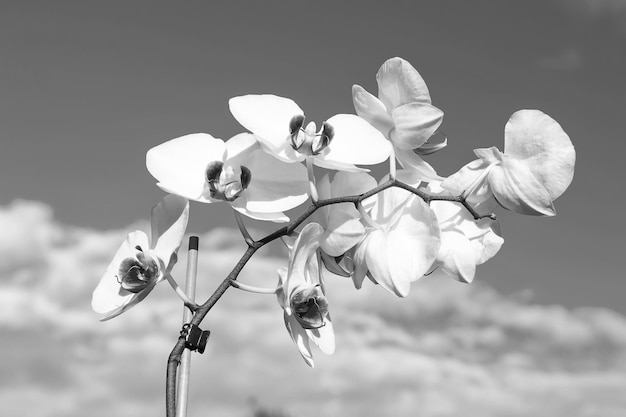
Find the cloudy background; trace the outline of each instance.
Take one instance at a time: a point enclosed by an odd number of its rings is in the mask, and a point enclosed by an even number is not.
[[[621,416],[626,414],[626,281],[622,266],[625,253],[623,162],[626,139],[622,127],[626,109],[626,2],[622,0],[545,0],[520,2],[452,1],[180,2],[51,2],[5,1],[0,8],[0,416],[163,416],[165,363],[180,328],[181,307],[166,284],[159,286],[144,302],[118,318],[101,324],[89,307],[91,293],[125,234],[136,229],[148,230],[148,211],[163,195],[143,166],[146,149],[186,133],[207,132],[225,139],[242,130],[228,113],[227,98],[246,93],[273,93],[294,98],[312,120],[321,121],[336,113],[352,111],[350,89],[354,82],[376,92],[375,74],[383,60],[398,55],[410,61],[424,76],[435,104],[445,112],[443,129],[449,137],[449,147],[430,159],[442,175],[450,174],[473,158],[472,148],[502,145],[504,123],[519,108],[540,108],[561,123],[577,149],[577,171],[571,188],[556,202],[556,218],[532,218],[499,211],[506,242],[497,257],[479,268],[475,283],[466,286],[436,275],[414,284],[410,297],[400,300],[369,284],[357,293],[347,279],[330,280],[329,296],[337,334],[338,352],[328,358],[316,351],[316,369],[306,367],[284,329],[281,311],[273,297],[229,291],[203,323],[213,333],[206,353],[194,356],[189,415],[250,416],[256,404],[300,416],[535,416]],[[205,299],[243,253],[244,246],[227,207],[193,204],[189,232],[201,236],[198,299]],[[247,282],[270,285],[285,260],[277,245],[258,254],[240,276]],[[182,281],[186,257],[183,252],[173,275]],[[252,224],[257,236],[270,230],[266,225]]]

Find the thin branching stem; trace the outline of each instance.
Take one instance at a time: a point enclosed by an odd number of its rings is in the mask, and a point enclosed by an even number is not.
[[[199,306],[190,298],[188,296],[171,275],[167,273],[166,278],[168,282],[185,305],[188,308],[192,311],[198,310]]]
[[[459,203],[477,220],[485,218],[496,220],[495,214],[491,213],[483,215],[477,212],[466,200],[465,196],[431,195],[423,189],[417,188],[396,179],[391,179],[360,195],[344,196],[314,201],[302,214],[281,228],[256,241],[246,239],[247,249],[233,269],[204,304],[200,305],[195,311],[190,324],[199,326],[211,309],[237,278],[243,268],[258,249],[282,236],[289,235],[319,208],[328,205],[344,203],[351,203],[358,205],[367,198],[375,195],[391,187],[396,187],[404,189],[416,195],[427,203],[434,201],[447,201]],[[177,369],[182,353],[185,348],[185,338],[180,336],[168,359],[166,382],[166,417],[175,417],[176,407],[176,379]]]
[[[241,213],[234,209],[233,210],[234,216],[238,227],[247,245],[249,246],[253,244],[254,240],[250,235],[245,225],[244,220]]]

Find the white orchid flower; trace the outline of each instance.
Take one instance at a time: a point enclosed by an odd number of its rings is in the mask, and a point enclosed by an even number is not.
[[[335,337],[321,278],[319,261],[317,251],[323,231],[322,227],[316,223],[309,223],[303,228],[290,251],[290,256],[288,268],[280,268],[279,273],[279,281],[277,293],[278,302],[284,311],[284,319],[286,327],[292,339],[298,348],[305,362],[310,366],[314,366],[313,358],[310,346],[310,340],[319,347],[322,352],[329,355],[335,352]]]
[[[309,160],[315,165],[325,168],[352,171],[364,171],[354,165],[373,165],[384,161],[389,157],[390,149],[387,142],[381,133],[360,117],[349,114],[340,114],[333,116],[323,123],[321,129],[317,131],[314,121],[304,125],[305,117],[303,111],[293,100],[269,94],[263,95],[248,95],[231,98],[229,102],[231,113],[240,124],[254,134],[272,153],[285,162],[297,162]]]
[[[199,202],[208,203],[226,201],[237,211],[253,219],[283,222],[290,220],[282,213],[299,205],[308,198],[308,184],[306,168],[300,165],[284,163],[262,150],[254,136],[248,133],[238,134],[226,142],[203,133],[196,133],[176,138],[150,149],[147,153],[146,164],[150,173],[159,181],[157,185],[164,190]]]
[[[92,307],[95,312],[103,315],[102,320],[107,320],[117,316],[130,308],[142,300],[151,292],[155,285],[167,277],[177,260],[177,253],[186,229],[189,215],[189,204],[186,198],[174,195],[168,195],[153,208],[151,218],[151,241],[143,231],[138,230],[129,234],[126,240],[121,245],[93,293],[92,300]]]
[[[371,212],[371,218],[365,218],[368,226],[363,240],[357,244],[353,260],[354,267],[353,280],[356,288],[360,288],[365,275],[391,293],[401,297],[407,296],[410,290],[410,284],[423,276],[431,267],[436,259],[440,246],[440,234],[436,216],[429,206],[420,198],[406,190],[394,187],[379,193],[376,203]]]
[[[434,152],[446,146],[446,142],[432,146],[426,142],[436,131],[443,120],[443,111],[432,105],[428,89],[423,79],[414,67],[404,59],[397,57],[388,60],[382,64],[376,76],[378,87],[378,97],[374,96],[358,85],[354,85],[352,91],[353,101],[357,114],[369,122],[385,135],[391,142],[396,156],[404,168],[409,168],[418,171],[424,180],[442,180],[431,166],[415,153],[426,154]]]
[[[519,110],[511,116],[505,127],[504,153],[495,147],[473,150],[480,159],[471,162],[441,183],[443,187],[454,193],[464,193],[469,201],[488,206],[494,206],[496,202],[505,208],[522,214],[551,216],[556,214],[553,203],[567,188],[573,179],[575,162],[575,150],[568,136],[554,119],[539,110]]]
[[[476,266],[482,264],[496,255],[504,241],[501,235],[499,223],[488,218],[477,220],[459,203],[448,201],[432,201],[430,205],[436,216],[439,223],[441,244],[437,257],[437,261],[443,272],[459,281],[467,283],[472,282],[475,276]],[[430,182],[427,190],[433,194],[440,194],[444,192],[439,183]]]

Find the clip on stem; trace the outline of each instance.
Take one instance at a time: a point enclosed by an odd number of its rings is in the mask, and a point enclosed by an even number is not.
[[[201,329],[197,326],[189,323],[185,323],[181,331],[181,336],[185,338],[185,347],[192,351],[198,351],[201,355],[204,351],[211,331],[205,331]]]

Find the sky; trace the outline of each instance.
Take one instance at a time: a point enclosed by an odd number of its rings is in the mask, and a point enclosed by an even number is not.
[[[577,151],[576,172],[570,188],[555,202],[557,216],[541,219],[498,210],[505,242],[497,256],[478,268],[475,282],[467,286],[437,275],[415,282],[408,299],[396,299],[372,284],[356,292],[347,280],[331,280],[328,291],[337,335],[338,351],[328,358],[318,351],[314,371],[304,365],[283,326],[280,308],[272,297],[229,292],[204,322],[213,331],[207,353],[194,356],[189,415],[249,416],[255,402],[296,415],[343,415],[451,416],[459,414],[494,416],[619,416],[626,412],[623,394],[626,384],[626,283],[621,262],[624,257],[623,191],[625,139],[621,126],[626,108],[626,2],[621,0],[466,1],[321,1],[224,2],[6,1],[0,4],[0,264],[0,414],[14,416],[144,416],[162,413],[165,360],[178,335],[181,306],[165,284],[126,314],[102,324],[89,307],[91,293],[125,235],[136,229],[148,230],[149,209],[165,195],[144,167],[147,149],[187,133],[204,132],[225,140],[243,131],[228,111],[228,98],[244,94],[271,93],[295,99],[310,120],[322,121],[337,113],[354,113],[350,92],[354,83],[376,93],[375,75],[384,60],[398,55],[412,63],[426,80],[434,104],[443,110],[448,147],[428,159],[441,175],[448,176],[473,159],[472,149],[503,145],[503,128],[510,114],[522,108],[540,109],[557,120],[570,137]],[[192,203],[189,233],[201,236],[199,299],[208,296],[245,248],[227,205]],[[278,249],[262,251],[244,271],[242,281],[272,283],[285,260]],[[259,237],[273,226],[249,223]],[[173,276],[183,278],[185,253]]]

